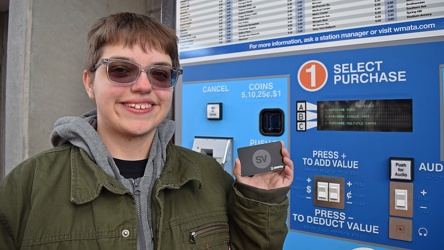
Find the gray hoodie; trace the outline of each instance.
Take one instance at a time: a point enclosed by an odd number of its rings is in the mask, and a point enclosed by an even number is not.
[[[137,205],[139,235],[138,240],[138,249],[153,249],[153,242],[151,214],[151,192],[155,181],[160,175],[165,164],[166,156],[166,146],[173,136],[175,128],[174,122],[170,120],[165,120],[158,126],[152,143],[144,176],[135,180],[122,177],[112,157],[97,132],[97,114],[96,110],[92,110],[80,117],[70,116],[64,117],[57,120],[51,135],[51,141],[54,146],[70,143],[86,151],[90,158],[104,171],[111,176],[115,177],[119,181],[134,195]]]

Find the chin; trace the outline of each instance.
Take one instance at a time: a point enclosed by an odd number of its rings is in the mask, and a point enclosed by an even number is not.
[[[133,126],[130,128],[129,129],[129,133],[136,137],[137,136],[143,136],[149,134],[154,131],[158,127],[156,126],[151,126],[147,127],[145,123],[145,126]]]

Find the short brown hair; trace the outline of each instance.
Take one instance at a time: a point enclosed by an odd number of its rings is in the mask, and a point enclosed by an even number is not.
[[[173,68],[179,67],[179,59],[177,41],[177,37],[174,31],[152,18],[144,15],[133,13],[123,12],[118,13],[99,19],[92,27],[88,33],[87,40],[88,44],[85,69],[92,71],[100,58],[102,54],[103,47],[109,45],[115,45],[122,44],[131,48],[136,45],[140,46],[145,51],[154,49],[169,55],[172,61]]]

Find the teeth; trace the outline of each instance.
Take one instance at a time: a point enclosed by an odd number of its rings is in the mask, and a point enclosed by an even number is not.
[[[146,109],[152,107],[152,105],[150,104],[138,104],[130,103],[126,103],[125,106],[126,106],[137,109]]]

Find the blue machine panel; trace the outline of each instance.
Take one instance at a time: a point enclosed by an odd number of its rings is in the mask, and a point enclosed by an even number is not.
[[[291,141],[293,158],[299,170],[291,191],[290,228],[315,233],[391,246],[418,249],[436,249],[441,231],[440,226],[444,221],[441,215],[444,205],[444,200],[439,198],[444,186],[439,142],[440,126],[440,97],[439,66],[443,61],[443,43],[429,44],[367,49],[311,55],[310,61],[314,58],[325,66],[328,72],[327,83],[314,91],[308,91],[303,88],[303,81],[293,82],[291,93],[292,113],[298,113],[297,102],[306,101],[307,107],[305,111],[312,114],[310,118],[291,121],[292,131]],[[314,181],[316,177],[342,177],[344,185],[342,193],[344,208],[340,209],[317,205],[319,188]],[[410,114],[412,128],[395,131],[374,130],[371,128],[391,119],[398,114],[405,115]],[[390,158],[408,159],[406,163],[412,163],[410,179],[390,178]],[[395,189],[390,188],[391,183],[398,185],[410,184],[414,187],[405,198],[390,198]],[[389,103],[392,109],[386,117],[381,110],[377,111],[374,100]],[[409,210],[411,214],[404,213],[403,209],[391,209],[397,202],[401,202],[410,202],[404,210]],[[324,124],[319,122],[341,123],[331,130],[322,129]],[[397,104],[400,100],[411,102],[410,107]],[[330,107],[322,107],[326,103],[331,103],[330,112],[325,112]],[[355,121],[355,125],[347,126],[350,121]],[[370,122],[367,130],[361,128]],[[338,105],[347,102],[352,105]],[[408,190],[401,187],[395,190]],[[308,125],[305,130],[303,121]],[[362,116],[357,120],[356,115]]]
[[[288,112],[288,95],[289,81],[288,76],[283,76],[279,77],[269,77],[220,81],[215,81],[201,82],[189,84],[183,84],[182,89],[182,127],[183,133],[182,140],[182,144],[187,147],[192,148],[194,136],[219,137],[230,137],[234,139],[234,147],[236,148],[276,141],[283,141],[287,144],[289,121],[289,117],[284,117]],[[276,109],[281,110],[284,115],[283,133],[278,135],[269,135],[261,133],[260,124],[260,115],[262,110]],[[216,120],[207,118],[207,105],[214,103],[221,104],[221,119]],[[234,157],[237,157],[237,150],[234,150]],[[231,174],[232,169],[224,169]]]
[[[441,244],[444,204],[441,193],[444,189],[443,154],[441,120],[443,110],[441,96],[440,67],[444,62],[444,42],[427,43],[275,57],[201,65],[185,66],[180,107],[182,114],[182,145],[191,148],[194,136],[214,136],[233,137],[235,150],[239,147],[277,140],[285,140],[295,166],[295,178],[290,193],[289,225],[290,231],[284,249],[351,249],[364,246],[379,250],[383,247],[415,249],[437,249]],[[285,134],[273,137],[261,135],[258,128],[258,113],[265,108],[281,108],[285,115]],[[206,107],[207,103],[223,103],[223,120],[206,120]],[[378,122],[386,122],[398,114],[410,116],[400,122],[398,131],[382,129]],[[319,126],[319,120],[330,122],[330,126]],[[336,127],[342,121],[349,126]],[[367,122],[369,127],[358,127]],[[341,120],[341,115],[350,117]],[[394,178],[392,172],[400,175]],[[384,112],[389,116],[381,117]]]

